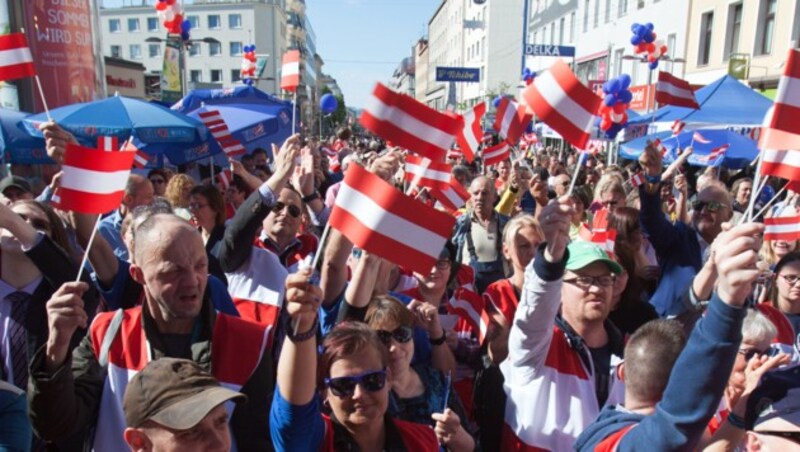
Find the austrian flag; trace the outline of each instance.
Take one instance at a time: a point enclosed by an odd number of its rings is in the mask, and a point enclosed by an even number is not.
[[[434,188],[442,190],[446,190],[450,187],[451,171],[451,166],[443,162],[434,162],[427,158],[411,155],[406,158],[405,171],[405,180],[409,182],[414,186],[423,187]]]
[[[432,189],[430,192],[432,197],[437,200],[448,213],[455,214],[459,209],[465,205],[470,196],[466,189],[451,175],[449,187],[445,190]]]
[[[689,83],[666,72],[660,70],[656,87],[655,100],[662,104],[672,105],[694,109],[700,108],[694,93]]]
[[[31,77],[36,75],[33,59],[24,33],[11,33],[13,34],[0,35],[0,81],[17,79],[27,77]]]
[[[408,96],[393,91],[378,82],[359,120],[366,129],[399,147],[406,148],[433,161],[443,161],[454,140],[456,135],[461,128],[461,120],[436,111]]]
[[[504,160],[507,160],[510,156],[510,145],[506,142],[504,142],[490,148],[484,150],[483,153],[484,165],[487,166],[493,165],[499,163]]]
[[[300,83],[300,50],[292,50],[287,52],[283,55],[281,77],[281,83],[280,87],[282,90],[295,92]]]
[[[765,229],[764,236],[764,240],[771,240],[794,241],[800,239],[800,216],[789,216],[785,217],[773,217],[764,219]]]
[[[518,104],[507,97],[503,97],[498,105],[497,109],[495,122],[493,128],[498,131],[500,135],[504,137],[507,142],[513,144],[517,143],[532,119],[532,115],[528,111],[527,106]]]
[[[464,127],[458,132],[457,140],[459,147],[468,161],[472,162],[477,152],[483,136],[483,131],[481,127],[481,120],[486,111],[486,104],[482,102],[463,115]]]
[[[128,179],[135,154],[134,152],[105,152],[68,143],[62,170],[61,184],[54,195],[54,200],[58,198],[57,207],[63,210],[68,210],[88,214],[102,214],[118,208],[121,202]]]
[[[339,231],[357,246],[410,270],[427,274],[436,263],[440,253],[452,231],[456,219],[446,213],[427,206],[400,192],[379,177],[358,165],[349,166],[334,205],[329,221],[331,226]]]

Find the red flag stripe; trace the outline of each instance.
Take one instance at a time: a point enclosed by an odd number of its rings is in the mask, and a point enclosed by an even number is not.
[[[496,129],[501,136],[505,137],[506,141],[510,143],[517,143],[520,137],[533,117],[529,114],[526,106],[520,105],[504,96],[497,108],[496,119],[493,127]]]
[[[711,142],[711,141],[707,139],[702,135],[698,132],[694,132],[693,135],[692,139],[697,142],[703,144],[707,144]]]
[[[458,288],[450,300],[450,306],[453,312],[459,315],[470,323],[478,334],[479,343],[483,343],[490,320],[488,313],[483,308],[483,299],[476,293],[466,289]]]
[[[678,135],[683,130],[685,126],[685,122],[679,120],[675,120],[672,125],[671,127],[673,134],[674,135]]]
[[[431,194],[448,212],[453,213],[465,205],[470,196],[466,190],[455,178],[451,176],[451,180],[449,186],[446,190],[441,190],[435,189],[431,190]]]
[[[97,145],[98,149],[105,151],[115,151],[119,149],[118,138],[111,136],[102,136],[97,139],[98,143]]]
[[[115,192],[99,194],[94,193],[87,196],[86,192],[78,190],[72,190],[63,186],[59,186],[54,194],[54,203],[58,208],[62,210],[97,214],[110,212],[118,208],[124,194],[124,189]],[[55,202],[56,197],[59,201]]]
[[[780,217],[764,218],[765,227],[764,240],[786,240],[788,241],[800,239],[800,216],[793,216],[789,217]]]
[[[63,164],[64,166],[77,167],[89,171],[106,172],[104,173],[129,171],[133,157],[130,152],[122,152],[106,153],[99,150],[75,145],[68,145]]]
[[[0,80],[9,80],[27,77],[34,76],[36,72],[31,53],[28,47],[25,35],[21,33],[11,33],[13,34],[0,35]]]
[[[655,97],[656,101],[660,103],[696,109],[699,108],[695,95],[689,83],[666,72],[660,71],[658,81],[656,85],[656,92]]]
[[[543,121],[556,131],[566,140],[580,149],[584,149],[590,136],[590,132],[594,119],[594,115],[602,100],[582,84],[562,60],[558,60],[549,71],[537,77],[524,93],[527,104],[536,114]]]
[[[280,88],[287,91],[295,91],[300,83],[300,54],[299,50],[292,50],[285,53],[282,60],[281,83]]]
[[[457,141],[460,148],[469,162],[473,161],[481,142],[483,136],[483,132],[481,128],[481,120],[486,111],[486,104],[482,102],[463,115],[464,127],[459,133],[457,137]]]
[[[149,156],[142,151],[137,150],[134,157],[133,164],[134,167],[141,169],[145,168],[149,162]]]
[[[766,149],[762,151],[762,166],[761,170],[762,174],[769,175],[791,180],[800,180],[800,151],[794,150],[778,150]]]
[[[510,154],[510,148],[508,144],[504,142],[483,151],[484,165],[493,165],[498,163],[509,158]]]
[[[791,49],[788,56],[784,73],[780,78],[773,108],[770,111],[765,119],[765,129],[761,137],[759,147],[763,149],[800,149],[800,126],[796,119],[800,113],[800,97],[797,92],[800,87],[800,51]]]

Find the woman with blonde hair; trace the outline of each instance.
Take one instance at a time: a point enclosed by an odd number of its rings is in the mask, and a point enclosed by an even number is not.
[[[181,172],[170,178],[165,192],[165,196],[170,203],[175,214],[189,221],[193,217],[188,208],[190,200],[190,191],[197,185],[194,179],[190,176]]]

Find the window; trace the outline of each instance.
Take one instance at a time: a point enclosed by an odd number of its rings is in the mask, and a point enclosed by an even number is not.
[[[130,58],[133,59],[141,59],[142,57],[141,50],[141,46],[138,44],[132,44],[129,46]]]
[[[229,14],[228,18],[229,20],[229,28],[232,29],[241,29],[242,27],[242,18],[241,14]]]
[[[677,58],[675,51],[676,47],[677,37],[675,33],[667,35],[667,40],[668,52],[671,52],[671,56],[674,58]],[[673,68],[674,62],[668,62],[667,67],[667,72],[673,73]]]
[[[149,44],[148,47],[148,54],[150,58],[152,58],[157,57],[161,55],[161,45],[159,44]]]
[[[233,82],[237,82],[241,80],[241,74],[239,69],[235,69],[231,70],[231,81]]]
[[[622,71],[622,57],[625,49],[617,49],[614,51],[613,62],[614,65],[612,73],[617,77],[621,75]]]
[[[202,55],[201,46],[199,43],[193,43],[188,46],[189,53],[188,51],[189,56],[193,57]]]
[[[604,23],[609,23],[611,19],[611,0],[606,0],[605,4],[605,8]]]
[[[555,23],[551,23],[550,28],[550,42],[548,42],[552,45],[555,44]]]
[[[120,19],[109,19],[109,32],[113,33],[117,33],[121,32],[121,24]]]
[[[697,65],[706,65],[709,63],[713,28],[713,11],[704,13],[701,17],[700,44],[698,55]]]
[[[210,72],[210,81],[213,83],[222,83],[223,79],[222,70],[218,69],[212,69]]]
[[[538,31],[535,31],[533,35],[533,41],[531,41],[535,44],[538,44],[537,40],[538,36]]]
[[[241,56],[243,52],[243,47],[242,42],[238,41],[234,41],[230,42],[230,56]]]
[[[195,15],[191,15],[186,18],[190,21],[193,30],[199,28],[200,24],[199,16]]]
[[[620,17],[624,16],[627,12],[628,8],[628,0],[619,0],[618,7],[618,16]]]
[[[775,18],[777,6],[777,0],[762,0],[760,4],[760,8],[756,40],[756,47],[754,53],[756,55],[767,55],[771,53],[772,42],[775,24]]]
[[[202,71],[200,70],[190,70],[189,76],[189,80],[192,82],[202,82]]]
[[[122,58],[122,55],[121,46],[117,45],[111,45],[110,48],[110,53],[112,57],[117,58]]]
[[[212,56],[221,56],[222,54],[222,44],[219,42],[211,42],[213,43],[209,43],[209,55]]]
[[[584,3],[584,14],[583,27],[583,31],[584,33],[588,31],[589,19],[589,14],[590,0],[585,0]]]
[[[594,7],[593,24],[593,28],[597,28],[599,24],[599,10],[600,0],[595,0]]]
[[[563,16],[560,20],[559,29],[559,40],[558,44],[563,46],[564,41],[564,37],[565,19]]]
[[[569,24],[570,30],[569,34],[570,38],[570,43],[574,43],[575,41],[575,27],[576,13],[573,11],[570,16],[570,26]]]
[[[637,9],[643,9],[645,6],[645,1],[643,0],[637,0]]]
[[[212,30],[221,28],[221,20],[220,15],[209,15],[208,18],[208,28]]]
[[[728,27],[726,32],[725,53],[722,58],[727,61],[732,53],[739,53],[739,43],[741,31],[743,4],[741,2],[735,4],[731,4],[728,9]]]
[[[149,32],[154,32],[158,31],[159,28],[158,19],[157,17],[150,17],[148,18],[147,19],[147,28]]]
[[[140,23],[138,18],[129,18],[127,21],[128,27],[128,31],[131,32],[139,32],[140,30]]]

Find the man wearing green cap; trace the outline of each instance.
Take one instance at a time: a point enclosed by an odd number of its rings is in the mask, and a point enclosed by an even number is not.
[[[507,397],[502,450],[524,450],[530,447],[552,450],[569,450],[578,435],[598,414],[602,405],[622,402],[624,387],[616,375],[616,365],[621,361],[623,346],[621,335],[608,321],[615,278],[622,268],[598,246],[582,240],[570,243],[569,234],[573,207],[571,198],[563,197],[544,208],[539,217],[546,241],[538,247],[536,256],[526,269],[523,288],[509,337],[509,358],[501,364]]]

